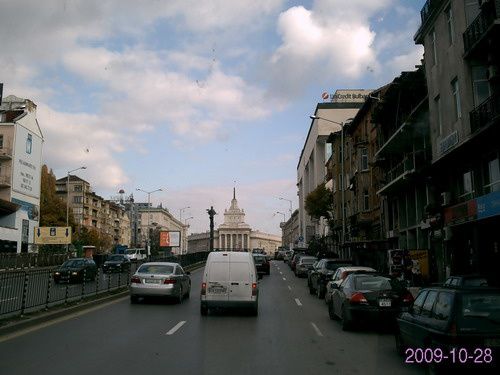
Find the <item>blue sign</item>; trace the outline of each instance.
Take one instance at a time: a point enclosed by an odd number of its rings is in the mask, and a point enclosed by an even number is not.
[[[500,191],[497,191],[480,197],[476,199],[477,203],[477,219],[482,219],[486,218],[500,215]]]

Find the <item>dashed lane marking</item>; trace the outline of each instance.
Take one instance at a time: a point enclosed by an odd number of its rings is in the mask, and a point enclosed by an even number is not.
[[[288,285],[288,289],[291,291],[293,289],[289,286]]]
[[[311,322],[311,324],[313,328],[318,336],[323,337],[323,334],[322,333],[316,325],[315,323]]]
[[[286,278],[284,276],[282,279],[284,280],[282,281],[286,281]]]
[[[186,322],[187,321],[180,321],[179,323],[175,325],[172,329],[167,332],[166,335],[172,335],[183,326]]]
[[[302,304],[298,298],[295,298],[295,301],[298,306],[302,306]]]

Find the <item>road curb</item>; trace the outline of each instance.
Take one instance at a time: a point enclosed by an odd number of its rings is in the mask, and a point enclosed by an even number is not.
[[[61,305],[54,307],[55,311],[47,311],[45,312],[41,311],[35,312],[33,316],[26,315],[24,318],[18,317],[12,319],[25,319],[18,321],[7,321],[4,326],[0,326],[0,337],[34,326],[65,316],[78,311],[82,311],[103,303],[109,302],[129,295],[128,287],[124,287],[120,289],[127,288],[124,290],[118,291],[95,300],[84,302],[78,302],[74,305],[65,307]],[[203,267],[206,262],[199,262],[190,266],[186,266],[184,269],[188,271],[194,271]]]

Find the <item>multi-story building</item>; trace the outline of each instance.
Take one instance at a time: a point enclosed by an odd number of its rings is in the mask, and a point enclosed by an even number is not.
[[[300,240],[299,221],[299,212],[297,208],[292,214],[290,218],[284,224],[282,228],[282,238],[283,238],[282,242],[285,247],[291,250],[297,246]]]
[[[500,208],[500,169],[499,164],[500,142],[500,48],[500,0],[467,1],[463,0],[428,0],[421,11],[421,24],[414,38],[415,42],[424,46],[430,120],[430,135],[432,150],[432,165],[435,172],[435,182],[441,197],[441,209],[433,219],[442,219],[442,229],[434,231],[435,245],[444,255],[442,274],[480,272],[496,277],[496,266],[500,260]]]
[[[37,251],[34,242],[34,229],[39,223],[41,178],[43,136],[36,117],[36,105],[28,99],[22,99],[11,95],[2,100],[0,95],[0,224],[0,252],[19,252]]]
[[[434,201],[434,193],[430,176],[431,152],[429,130],[429,118],[427,92],[424,70],[421,65],[416,71],[403,73],[389,84],[385,93],[381,96],[382,104],[376,107],[372,119],[377,135],[374,157],[375,164],[383,173],[376,186],[376,192],[380,199],[382,210],[382,229],[387,241],[387,249],[393,250],[398,249],[404,250],[411,259],[418,260],[424,278],[429,278],[429,256],[437,254],[431,251],[431,229],[428,218],[430,204]],[[436,259],[432,258],[432,264],[436,266]]]
[[[326,145],[326,141],[331,133],[340,130],[341,124],[354,117],[371,90],[337,90],[333,98],[333,102],[318,103],[315,110],[314,114],[299,160],[297,167],[297,182],[299,201],[299,226],[300,236],[304,239],[306,244],[314,237],[324,235],[327,231],[327,224],[326,220],[314,220],[307,213],[305,209],[305,202],[307,195],[321,184],[325,183],[326,172],[325,165],[330,156],[331,150],[327,149]]]
[[[189,225],[184,224],[173,216],[167,209],[162,207],[161,205],[157,207],[153,207],[147,203],[138,203],[137,206],[140,217],[139,222],[139,229],[138,231],[143,247],[147,247],[148,235],[148,228],[149,230],[149,241],[155,230],[176,231],[180,232],[180,246],[171,248],[172,253],[176,254],[187,253],[187,234]]]

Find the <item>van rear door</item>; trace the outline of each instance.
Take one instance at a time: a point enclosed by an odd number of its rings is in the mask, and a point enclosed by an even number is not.
[[[252,300],[252,285],[253,279],[252,274],[250,268],[250,261],[236,261],[230,263],[229,274],[230,280],[229,301],[248,301]]]
[[[229,263],[227,262],[214,261],[209,263],[209,266],[207,278],[207,283],[206,300],[227,301],[229,294]]]

